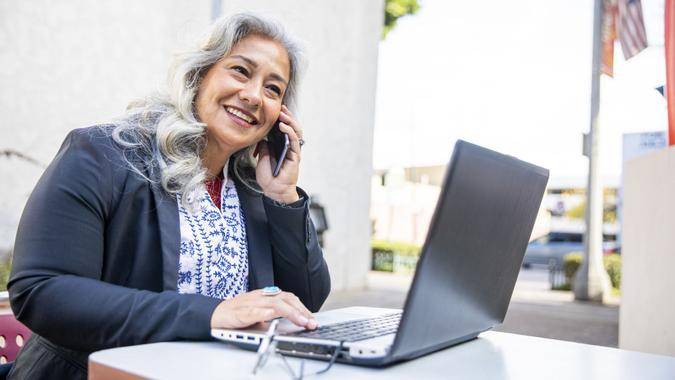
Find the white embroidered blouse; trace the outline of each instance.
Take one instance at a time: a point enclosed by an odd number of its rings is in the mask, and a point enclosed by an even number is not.
[[[199,203],[193,213],[181,206],[181,196],[177,197],[180,221],[180,231],[181,237],[178,281],[177,288],[179,293],[200,294],[221,299],[227,299],[248,291],[248,249],[244,217],[241,211],[238,195],[233,181],[227,177],[227,166],[225,164],[223,186],[221,192],[221,210],[215,205],[205,187],[201,188],[188,197],[188,202],[194,202],[193,195]]]

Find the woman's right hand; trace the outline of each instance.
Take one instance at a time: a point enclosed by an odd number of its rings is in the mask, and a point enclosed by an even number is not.
[[[298,326],[311,330],[317,328],[318,324],[310,312],[294,294],[287,292],[282,292],[273,296],[264,295],[260,288],[221,302],[214,311],[211,317],[211,328],[224,328],[231,329],[247,327],[259,322],[268,321],[280,317],[286,318]]]

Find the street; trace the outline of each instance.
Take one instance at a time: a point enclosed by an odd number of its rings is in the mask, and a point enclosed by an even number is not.
[[[548,282],[548,269],[521,269],[517,284],[504,323],[494,330],[543,337],[613,347],[618,347],[618,325],[619,309],[618,305],[601,305],[589,302],[574,301],[573,293],[569,291],[551,291]]]

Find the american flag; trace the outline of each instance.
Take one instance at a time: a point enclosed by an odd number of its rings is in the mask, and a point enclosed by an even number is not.
[[[647,41],[641,3],[640,0],[618,0],[618,11],[616,23],[618,37],[621,44],[625,59],[629,59],[647,47]]]

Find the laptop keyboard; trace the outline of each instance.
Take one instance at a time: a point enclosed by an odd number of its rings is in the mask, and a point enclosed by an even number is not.
[[[321,326],[314,330],[305,330],[289,334],[287,335],[300,337],[353,342],[395,333],[398,327],[401,316],[400,312],[389,314],[373,318],[355,320]]]

